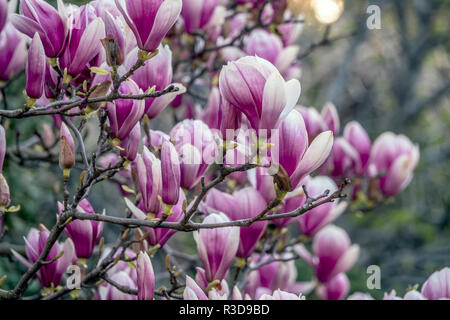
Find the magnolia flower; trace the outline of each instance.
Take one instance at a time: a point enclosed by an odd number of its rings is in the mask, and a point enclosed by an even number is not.
[[[426,281],[423,285],[421,293],[426,298],[431,300],[444,299],[450,299],[450,268],[447,267],[433,273]]]
[[[340,120],[335,105],[331,102],[327,102],[323,107],[321,113],[322,118],[327,128],[332,131],[335,136],[339,135],[340,125]]]
[[[334,178],[348,177],[352,176],[355,172],[362,172],[362,166],[360,157],[357,151],[353,146],[349,144],[345,138],[340,137],[335,140],[330,156],[321,168],[320,172],[326,175],[328,175]]]
[[[148,238],[147,238],[149,245],[154,246],[158,245],[162,247],[177,231],[173,229],[161,228],[149,228],[143,227],[144,232],[148,234]],[[165,221],[170,222],[179,222],[184,216],[183,208],[183,204],[186,200],[186,198],[183,191],[180,189],[178,202],[171,208],[171,213]],[[137,207],[125,197],[126,204],[134,216],[138,219],[145,220],[149,216],[142,210],[145,210],[141,201]],[[165,208],[161,206],[158,212],[153,212],[155,219],[161,219],[165,212]]]
[[[116,287],[108,283],[103,286],[99,287],[96,298],[99,300],[137,300],[137,296],[132,294],[125,293],[121,291]],[[110,278],[111,280],[120,285],[131,289],[132,290],[136,290],[137,288],[136,282],[130,276],[126,271],[120,271],[113,274]]]
[[[205,107],[201,115],[201,120],[212,130],[216,129],[220,129],[219,115],[220,105],[220,98],[221,100],[220,93],[218,87],[214,86],[211,90]]]
[[[285,262],[275,261],[267,263],[270,259],[277,258],[290,258],[289,254],[271,256],[267,254],[262,256],[258,254],[254,254],[251,258],[250,266],[254,266],[259,264],[263,264],[261,267],[251,272],[248,277],[248,280],[244,288],[244,292],[252,298],[255,299],[259,299],[264,294],[271,294],[273,290],[277,290],[278,289],[292,293],[297,293],[301,292],[305,294],[310,292],[314,286],[314,282],[297,282],[297,271],[294,260]]]
[[[148,255],[146,252],[139,252],[136,265],[137,277],[138,300],[153,300],[154,295],[155,283],[155,277],[153,269],[152,264]]]
[[[372,177],[380,176],[379,181],[379,186],[382,193],[386,196],[394,196],[404,189],[410,182],[413,176],[413,172],[419,160],[419,148],[415,145],[404,135],[396,135],[390,132],[386,132],[379,136],[375,141],[372,148],[369,161],[369,171]]]
[[[69,223],[64,230],[67,235],[73,242],[76,254],[78,258],[88,259],[92,256],[94,249],[102,234],[104,223],[93,220],[74,220]],[[87,199],[82,199],[77,206],[77,210],[83,213],[94,214],[95,212]],[[58,202],[58,213],[60,214],[64,211],[64,207],[62,203]]]
[[[76,259],[72,240],[68,239],[62,244],[55,242],[45,260],[47,262],[54,261],[43,265],[37,273],[37,275],[42,287],[46,288],[57,287],[61,282],[62,277],[66,272],[67,269]],[[30,268],[38,260],[42,252],[50,234],[49,230],[44,226],[40,224],[40,230],[32,228],[25,239],[25,250],[28,260],[12,249],[13,254],[25,267]]]
[[[0,81],[8,81],[15,75],[23,69],[27,61],[27,57],[26,42],[22,35],[18,33],[16,29],[8,22],[0,34],[0,50],[3,54],[0,54]]]
[[[359,254],[359,246],[355,244],[352,245],[349,237],[343,229],[333,225],[328,225],[317,233],[313,240],[313,249],[315,256],[312,256],[303,245],[297,245],[294,249],[299,256],[314,268],[317,279],[322,283],[325,283],[340,273],[343,273],[349,270],[355,262]]]
[[[120,145],[122,149],[120,152],[121,156],[126,158],[130,161],[134,161],[137,155],[140,140],[141,136],[141,127],[139,123],[140,122],[138,122],[131,131],[129,135],[122,141]]]
[[[8,1],[6,0],[0,0],[0,34],[6,24],[8,16]]]
[[[106,109],[108,110],[108,117],[112,133],[117,138],[121,140],[125,139],[131,132],[135,126],[142,117],[144,112],[144,100],[122,99],[118,99],[111,103],[107,103]],[[122,83],[119,88],[119,92],[124,95],[139,94],[142,92],[134,81],[129,80]]]
[[[75,162],[75,156],[74,141],[67,125],[63,122],[61,125],[60,134],[60,145],[59,164],[61,169],[70,169],[74,166]]]
[[[162,146],[161,155],[161,167],[162,185],[161,194],[162,200],[165,204],[172,205],[176,204],[179,198],[180,182],[180,165],[177,152],[174,145],[169,141],[165,141]]]
[[[38,33],[41,39],[47,56],[52,58],[61,56],[65,48],[68,31],[67,18],[64,5],[61,0],[58,0],[58,11],[45,1],[41,0],[21,0],[20,5],[20,15],[14,14],[11,17],[11,21],[14,25],[16,29],[32,38],[33,38],[35,33]],[[90,42],[89,45],[93,46]]]
[[[233,195],[224,193],[216,189],[212,189],[209,193],[205,201],[206,209],[210,211],[223,212],[232,220],[239,220],[253,218],[260,214],[265,209],[267,205],[264,199],[255,188],[248,187],[235,192]],[[268,221],[256,221],[251,226],[240,228],[240,238],[239,247],[236,255],[239,257],[249,257],[254,250],[265,229]],[[230,205],[232,203],[235,205]]]
[[[303,119],[300,113],[294,110],[288,114],[286,118],[281,124],[278,136],[278,143],[275,142],[271,152],[272,161],[281,165],[286,172],[290,179],[290,190],[294,190],[305,177],[320,167],[327,159],[333,145],[334,138],[331,131],[321,132],[309,146],[307,133]]]
[[[183,299],[186,300],[209,300],[208,297],[203,290],[191,277],[187,276],[186,277],[186,286],[183,293]]]
[[[36,99],[40,98],[43,94],[44,90],[44,83],[46,71],[46,60],[44,49],[40,38],[37,32],[34,36],[29,49],[26,70],[27,77],[26,86],[26,91],[27,95],[31,98]]]
[[[125,35],[119,23],[120,23],[119,18],[115,19],[109,11],[104,11],[103,18],[105,26],[105,32],[106,38],[102,39],[102,43],[105,48],[107,54],[107,58],[106,60],[108,65],[111,66],[117,65],[118,66],[122,65],[126,52],[126,42]],[[111,52],[108,43],[110,41],[114,41]]]
[[[312,107],[308,108],[303,106],[300,106],[295,109],[302,115],[304,121],[310,143],[318,135],[323,132],[327,129],[326,125],[321,115],[316,109]]]
[[[415,290],[410,290],[412,291],[408,291],[403,298],[403,300],[427,300],[421,293]]]
[[[344,273],[340,273],[327,282],[318,287],[316,291],[317,295],[323,300],[341,300],[347,295],[350,288],[350,284],[348,278]]]
[[[187,119],[174,126],[170,133],[170,136],[174,142],[177,151],[180,157],[180,186],[189,190],[193,188],[199,183],[201,178],[204,174],[212,160],[214,156],[215,146],[214,136],[206,124],[199,120],[191,120]],[[208,155],[209,157],[211,161],[208,161]]]
[[[231,62],[222,68],[219,80],[219,87],[222,97],[230,103],[236,109],[245,114],[252,127],[254,130],[263,129],[270,130],[276,128],[295,106],[300,96],[300,85],[299,81],[295,79],[285,82],[280,73],[273,64],[266,60],[255,56],[247,56]]]
[[[272,295],[267,294],[263,294],[259,299],[260,300],[305,300],[305,297],[300,294],[298,295],[286,292],[279,289],[278,289],[274,291]]]
[[[296,58],[299,50],[298,46],[289,46],[284,48],[281,40],[278,36],[263,29],[256,29],[247,36],[244,41],[244,50],[247,55],[260,57],[270,62],[278,69],[281,74],[285,76],[285,73],[292,64]]]
[[[67,68],[68,75],[76,76],[92,65],[89,65],[102,49],[101,39],[105,38],[105,26],[103,20],[95,15],[93,8],[89,4],[72,11],[69,20],[70,37],[63,54],[59,60],[60,66],[63,69]]]
[[[161,193],[162,188],[161,167],[161,161],[154,156],[154,154],[149,151],[147,147],[143,147],[142,155],[138,155],[135,161],[139,186],[142,197],[142,202],[141,202],[145,212],[150,212],[155,213],[160,211],[160,204],[158,197]]]
[[[361,165],[361,168],[359,174],[363,173],[367,165],[370,155],[371,145],[371,141],[367,133],[363,127],[359,123],[355,121],[351,121],[345,126],[343,135],[346,141],[357,151]]]
[[[185,28],[188,33],[191,33],[192,31],[201,29],[207,25],[211,20],[213,16],[214,11],[218,4],[218,0],[192,0],[188,1],[184,0],[182,8],[181,15],[183,17]]]
[[[359,245],[352,245],[346,232],[342,229],[333,225],[329,225],[320,231],[315,237],[313,243],[313,250],[317,258],[314,264],[317,278],[323,283],[328,281],[338,274],[345,272],[351,268],[357,259],[359,252]]]
[[[277,29],[281,35],[281,37],[284,46],[288,46],[296,43],[303,29],[304,23],[299,23],[292,22],[288,23],[282,23],[277,26]],[[284,21],[294,20],[300,18],[294,16],[293,13],[288,10],[285,10],[284,15]]]
[[[346,202],[333,201],[333,202],[326,203],[309,210],[304,214],[296,218],[298,227],[302,234],[309,236],[312,236],[328,224],[332,222],[336,219],[343,213],[347,206]],[[322,194],[327,190],[331,193],[336,192],[337,187],[333,180],[328,177],[322,176],[317,176],[313,178],[310,178],[305,184],[306,189],[310,197],[317,197]]]
[[[133,32],[136,38],[138,47],[142,50],[149,52],[155,51],[158,47],[162,40],[178,19],[182,8],[182,0],[115,0],[118,9],[119,9],[128,25]]]
[[[215,280],[223,280],[228,271],[228,270],[232,263],[238,249],[239,243],[239,227],[223,227],[225,228],[202,229],[194,232],[194,239],[197,245],[197,250],[205,270],[206,281],[211,282]],[[218,213],[216,214],[211,214],[204,219],[203,224],[224,223],[230,221],[223,213]]]
[[[365,293],[359,292],[355,292],[346,299],[349,300],[374,300],[374,298],[370,295]]]
[[[158,48],[158,54],[151,59],[145,62],[144,66],[135,71],[131,77],[144,92],[153,87],[157,92],[166,89],[171,84],[173,75],[172,64],[172,52],[169,47],[160,45]],[[145,101],[145,112],[150,119],[157,117],[175,98],[178,95],[184,92],[185,90],[183,86],[179,84],[174,84],[180,89],[177,91],[171,92],[155,98],[147,98]],[[135,49],[128,54],[125,63],[125,68],[128,70],[137,62],[137,49]]]

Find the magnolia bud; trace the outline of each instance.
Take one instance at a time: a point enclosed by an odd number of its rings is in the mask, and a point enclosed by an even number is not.
[[[59,164],[62,169],[68,169],[72,168],[75,163],[75,159],[74,142],[72,137],[66,124],[63,122],[61,126],[60,135],[60,147]]]
[[[122,64],[124,60],[123,57],[121,50],[116,39],[112,35],[108,35],[107,37],[101,40],[101,42],[105,50],[106,54],[106,61],[109,66],[117,66]]]
[[[9,205],[10,201],[10,192],[8,184],[5,178],[1,172],[0,174],[0,211],[2,211],[1,209],[4,208]]]
[[[42,126],[42,141],[44,145],[45,148],[51,148],[55,143],[55,137],[52,129],[51,126],[46,123],[45,122]]]

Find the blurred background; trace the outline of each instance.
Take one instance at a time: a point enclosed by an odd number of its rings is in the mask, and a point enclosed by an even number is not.
[[[300,53],[309,53],[301,60],[302,74],[301,78],[302,92],[300,104],[315,107],[320,111],[325,101],[333,101],[341,117],[341,128],[350,120],[358,120],[368,132],[372,141],[385,130],[405,134],[420,147],[420,162],[412,182],[400,196],[381,207],[368,212],[348,212],[337,220],[336,224],[345,228],[353,241],[361,246],[361,253],[358,262],[348,274],[351,282],[351,292],[364,291],[380,299],[384,292],[396,288],[398,295],[404,295],[406,287],[423,283],[432,272],[450,265],[450,96],[450,31],[447,23],[450,18],[450,2],[443,0],[386,0],[382,1],[342,1],[342,16],[328,28],[306,9],[303,32],[299,39]],[[13,287],[24,270],[18,263],[11,260],[7,253],[11,244],[23,246],[23,236],[40,223],[50,226],[55,222],[56,202],[62,198],[62,178],[57,162],[51,165],[36,161],[13,161],[7,157],[4,172],[10,186],[12,205],[21,204],[19,213],[8,213],[3,220],[9,230],[0,244],[0,275],[8,274],[6,289]],[[36,131],[41,132],[43,120],[52,125],[52,118],[45,119],[2,120],[7,132],[9,154],[18,156],[17,142],[27,141]],[[109,215],[122,215],[124,207],[116,185],[106,183],[93,187],[89,199],[96,209],[105,208]],[[10,108],[20,108],[24,103],[22,92],[26,78],[21,74],[5,90]],[[368,290],[366,286],[367,267],[374,264],[381,267],[381,290]],[[174,236],[168,244],[175,248],[184,242],[183,251],[194,254],[192,235],[181,233]],[[380,7],[381,29],[370,30],[365,23],[370,15],[366,11],[369,5],[376,5]],[[311,270],[299,261],[299,280],[310,280]],[[105,232],[106,241],[113,241],[118,229],[110,225]],[[168,107],[160,118],[172,119],[172,111]],[[344,35],[341,39],[323,44],[324,36],[330,39]],[[64,1],[81,4],[89,1]],[[35,283],[29,291],[39,290]],[[155,128],[159,127],[162,120],[158,118]],[[95,135],[96,127],[88,128]]]

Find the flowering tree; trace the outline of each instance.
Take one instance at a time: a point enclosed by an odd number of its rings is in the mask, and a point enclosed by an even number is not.
[[[35,277],[41,285],[40,298],[120,299],[299,299],[315,295],[322,299],[341,299],[347,296],[350,284],[346,274],[358,258],[359,246],[351,241],[345,230],[331,224],[341,215],[355,206],[366,211],[382,205],[408,187],[419,160],[419,148],[404,135],[385,132],[372,142],[363,126],[355,121],[346,123],[342,131],[337,108],[329,101],[321,111],[299,105],[301,91],[300,60],[318,47],[348,36],[328,37],[301,52],[296,42],[304,23],[296,1],[144,0],[95,0],[79,7],[58,1],[56,8],[42,0],[21,0],[17,15],[15,1],[0,0],[0,55],[2,88],[24,71],[26,78],[24,107],[0,110],[2,120],[53,117],[53,126],[44,125],[41,133],[26,141],[16,154],[8,153],[8,161],[17,161],[26,166],[27,160],[37,160],[54,168],[59,164],[62,189],[57,196],[54,224],[25,231],[25,250],[10,249],[15,261],[28,269],[10,290],[0,289],[0,298],[21,300]],[[422,291],[410,290],[404,299],[429,299],[450,298],[449,272],[447,268],[433,274],[422,287]],[[127,206],[119,217],[92,206],[88,200],[94,185],[117,184],[123,197],[104,200]],[[20,210],[4,176],[0,173],[0,219]],[[187,233],[196,241],[196,257],[174,249],[166,243],[173,236]],[[182,115],[160,130],[153,128],[168,105],[183,108]],[[304,260],[315,275],[310,281],[297,282],[296,260]],[[8,149],[6,138],[11,132],[0,126],[0,168]],[[108,243],[102,235],[108,227],[115,231],[114,242]],[[155,256],[166,255],[165,265],[155,266]],[[369,299],[368,294],[352,294],[352,299]],[[178,259],[188,262],[188,270],[181,270]],[[321,15],[325,23],[331,23],[329,15]],[[385,298],[398,299],[394,291]],[[0,239],[6,230],[0,225]]]

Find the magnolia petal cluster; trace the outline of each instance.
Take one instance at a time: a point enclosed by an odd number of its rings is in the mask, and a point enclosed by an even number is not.
[[[14,14],[11,17],[11,21],[16,29],[33,39],[35,33],[38,33],[44,46],[46,55],[52,58],[61,56],[65,48],[68,32],[68,27],[67,14],[62,1],[58,1],[58,11],[44,0],[20,0],[20,15]]]
[[[70,222],[64,230],[67,235],[73,242],[76,254],[78,258],[87,259],[91,257],[94,251],[95,247],[102,235],[104,223],[92,220],[75,220]],[[80,201],[77,207],[78,211],[83,213],[94,214],[95,212],[91,205],[86,198]],[[64,211],[64,207],[62,203],[58,202],[58,211],[60,215]]]
[[[27,77],[26,88],[26,92],[29,98],[39,99],[42,95],[44,90],[44,83],[46,71],[46,59],[43,45],[39,36],[37,32],[34,36],[30,46],[26,68]]]
[[[224,279],[236,255],[239,245],[239,235],[240,231],[238,227],[224,227],[226,228],[202,229],[197,232],[194,232],[194,239],[196,243],[199,256],[205,270],[206,278],[208,282]],[[206,217],[203,222],[204,225],[218,223],[223,223],[231,220],[222,213],[215,213]]]
[[[136,267],[137,278],[138,300],[153,300],[154,296],[155,282],[155,278],[152,264],[150,259],[147,253],[141,252],[138,255]]]
[[[321,230],[314,239],[313,248],[316,258],[314,261],[315,272],[318,280],[324,283],[327,282],[340,273],[348,271],[354,265],[359,253],[359,245],[352,245],[347,233],[342,229],[333,225],[330,225]]]
[[[221,212],[227,215],[228,218],[232,220],[238,220],[254,218],[263,212],[267,205],[264,199],[256,189],[249,187],[237,191],[232,195],[221,192],[216,189],[211,190],[205,202],[206,209],[210,211]],[[258,221],[247,227],[240,227],[240,239],[238,251],[236,256],[246,258],[250,256],[254,250],[266,227],[267,221]],[[231,207],[230,203],[236,204]]]
[[[278,143],[274,143],[274,151],[271,153],[275,155],[279,158],[275,159],[272,155],[272,161],[279,163],[286,172],[290,179],[290,190],[294,190],[305,177],[320,167],[327,159],[333,145],[334,139],[332,131],[326,131],[321,133],[309,144],[309,139],[302,115],[294,110],[289,113],[280,126],[278,136]]]
[[[170,136],[174,142],[177,151],[180,157],[180,186],[188,190],[194,188],[200,181],[201,177],[203,176],[215,154],[215,143],[213,134],[206,124],[199,120],[194,120],[186,119],[174,126],[170,133]]]
[[[2,53],[0,56],[0,81],[6,81],[10,80],[13,76],[19,73],[24,67],[27,61],[27,57],[26,42],[25,38],[14,28],[12,24],[7,23],[4,28],[0,35],[0,49]]]
[[[56,242],[51,249],[45,261],[50,263],[43,265],[37,274],[42,287],[46,288],[57,287],[61,282],[62,277],[66,272],[67,268],[76,260],[76,257],[72,240],[68,239],[62,244]],[[25,239],[25,250],[28,260],[15,251],[11,250],[14,255],[26,268],[30,268],[39,258],[44,248],[50,233],[48,229],[45,226],[41,225],[39,230],[32,228]]]
[[[152,246],[158,246],[163,247],[166,242],[177,232],[173,229],[163,228],[148,228],[144,227],[143,229],[148,236],[147,239],[148,243]],[[183,191],[180,189],[178,202],[170,209],[172,213],[164,221],[171,222],[179,222],[184,216],[183,205],[186,200],[186,198]],[[148,218],[148,214],[143,211],[142,201],[139,205],[139,207],[134,206],[131,202],[127,201],[127,205],[133,214],[135,218],[145,220]],[[162,205],[157,213],[153,212],[152,213],[155,219],[161,219],[165,214],[165,209]]]
[[[450,299],[450,268],[447,267],[435,272],[426,280],[427,281],[423,284],[421,293],[425,298],[431,300],[446,299]]]
[[[175,23],[181,13],[182,5],[182,0],[115,0],[116,5],[124,17],[126,22],[136,37],[138,47],[142,50],[149,52],[155,51],[158,47],[162,40]]]
[[[142,117],[144,113],[145,107],[143,100],[119,99],[107,104],[108,116],[111,130],[114,136],[120,140],[125,139],[130,133],[138,122]],[[122,83],[119,88],[119,92],[124,95],[137,94],[143,93],[142,91],[133,80],[129,80]]]
[[[164,90],[171,84],[173,75],[172,66],[172,53],[169,47],[160,45],[158,48],[158,54],[151,59],[145,62],[145,66],[137,70],[131,77],[143,92],[153,88],[158,91]],[[145,113],[151,119],[159,115],[164,108],[167,107],[178,94],[182,93],[182,90],[181,90],[155,98],[149,98],[145,100]],[[136,49],[129,53],[125,62],[125,66],[128,71],[136,62],[138,54]]]
[[[234,61],[230,62],[221,70],[219,81],[219,88],[223,99],[227,100],[231,105],[246,116],[251,126],[254,130],[263,129],[270,130],[278,127],[279,123],[284,119],[295,106],[300,96],[300,84],[298,80],[294,79],[286,82],[281,75],[277,68],[267,60],[254,56],[247,56]]]
[[[61,124],[60,135],[60,148],[59,161],[59,165],[61,169],[70,169],[74,166],[75,162],[75,156],[74,141],[69,129],[64,122]]]
[[[326,203],[310,210],[296,219],[299,230],[305,235],[310,236],[314,235],[325,226],[331,223],[341,215],[347,207],[347,203],[345,202],[333,201],[335,202]],[[331,193],[337,191],[337,186],[331,178],[323,176],[318,176],[309,179],[305,184],[306,190],[311,197],[317,197],[322,194],[325,190],[329,190]]]
[[[100,53],[102,49],[101,39],[105,38],[105,26],[103,20],[95,15],[93,7],[89,5],[86,5],[79,8],[76,8],[70,11],[70,15],[68,19],[68,23],[70,28],[70,37],[67,43],[63,54],[59,61],[62,70],[66,69],[69,75],[76,76],[83,72],[88,66],[95,66],[99,65],[94,60]]]
[[[297,66],[293,65],[299,50],[298,46],[293,45],[284,47],[283,43],[280,37],[263,29],[257,29],[252,32],[249,35],[245,40],[244,50],[247,55],[260,57],[270,62],[275,66],[276,66],[280,73],[287,78],[291,79],[296,77],[292,75]]]
[[[192,31],[201,29],[207,25],[213,18],[213,14],[218,4],[218,0],[198,0],[188,1],[184,0],[182,7],[181,15],[183,18],[185,28],[188,33],[192,33]]]
[[[417,165],[419,160],[419,148],[415,145],[404,135],[397,135],[390,132],[386,132],[379,136],[374,142],[371,152],[369,162],[369,169],[371,176],[380,176],[379,185],[381,192],[386,196],[394,196],[403,190],[410,182],[413,176],[413,172]]]

